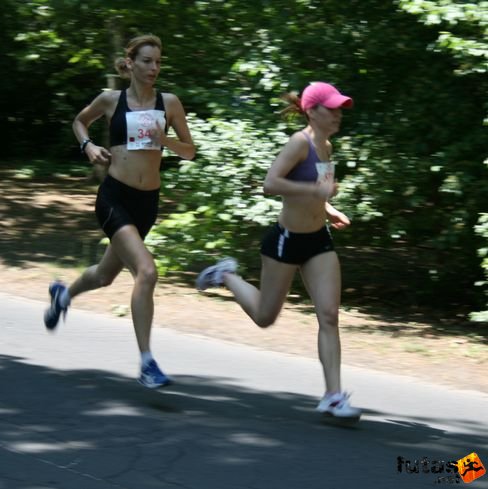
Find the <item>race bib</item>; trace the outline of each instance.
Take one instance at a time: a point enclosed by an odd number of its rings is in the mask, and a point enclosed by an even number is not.
[[[316,164],[316,168],[318,176],[317,181],[328,180],[334,180],[335,167],[335,163],[328,161],[324,161],[326,162],[317,162]]]
[[[164,132],[165,122],[165,112],[160,110],[145,110],[141,111],[126,112],[127,132],[127,150],[161,150],[161,146],[158,144],[152,141],[150,136],[157,128],[156,121],[158,121],[161,128]]]

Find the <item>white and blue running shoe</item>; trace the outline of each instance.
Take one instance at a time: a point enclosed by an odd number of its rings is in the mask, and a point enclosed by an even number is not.
[[[67,310],[68,310],[69,304],[63,307],[60,302],[60,297],[63,292],[67,289],[66,285],[59,281],[52,282],[49,287],[49,293],[51,297],[51,304],[49,308],[45,310],[44,319],[45,325],[47,329],[51,330],[55,329],[59,321],[61,314],[63,314],[63,320],[66,316]]]
[[[141,367],[141,373],[138,382],[142,385],[150,389],[154,389],[166,386],[172,383],[171,379],[162,372],[155,360],[151,360],[148,364]]]
[[[197,290],[203,291],[210,287],[217,287],[223,285],[223,273],[236,273],[238,267],[237,262],[234,258],[226,258],[219,261],[214,265],[208,267],[201,272],[197,278],[196,285]]]

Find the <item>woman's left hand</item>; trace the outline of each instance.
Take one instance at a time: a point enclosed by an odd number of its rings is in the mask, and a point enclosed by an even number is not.
[[[340,230],[345,228],[351,224],[349,218],[343,213],[334,208],[333,206],[328,203],[326,205],[326,210],[330,224],[334,228]]]

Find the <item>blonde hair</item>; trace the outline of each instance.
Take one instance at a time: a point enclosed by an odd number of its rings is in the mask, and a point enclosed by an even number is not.
[[[162,52],[162,44],[160,39],[158,36],[151,34],[136,36],[130,40],[125,49],[125,53],[126,57],[120,57],[115,60],[114,66],[120,76],[125,79],[130,79],[130,73],[125,62],[127,57],[134,60],[142,47],[145,46],[152,46],[156,47]]]
[[[288,93],[283,94],[280,98],[289,105],[280,111],[281,116],[286,119],[290,119],[294,118],[299,115],[304,115],[306,118],[306,114],[303,110],[301,106],[301,101],[299,96],[297,92],[293,91]]]

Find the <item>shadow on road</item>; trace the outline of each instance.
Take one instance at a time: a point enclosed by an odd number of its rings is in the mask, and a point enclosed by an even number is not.
[[[42,488],[119,488],[136,489],[178,487],[201,489],[220,488],[282,489],[416,487],[431,487],[438,476],[434,474],[398,474],[396,457],[452,460],[486,445],[486,428],[481,423],[462,426],[454,419],[452,433],[430,427],[432,419],[396,420],[381,413],[368,412],[356,429],[343,429],[321,424],[320,416],[313,411],[316,399],[291,393],[265,393],[233,385],[231,379],[188,376],[178,376],[175,385],[163,391],[148,391],[130,379],[107,372],[94,370],[62,371],[24,363],[22,358],[0,355],[0,414],[0,488],[19,489]],[[455,434],[467,429],[472,434]]]

